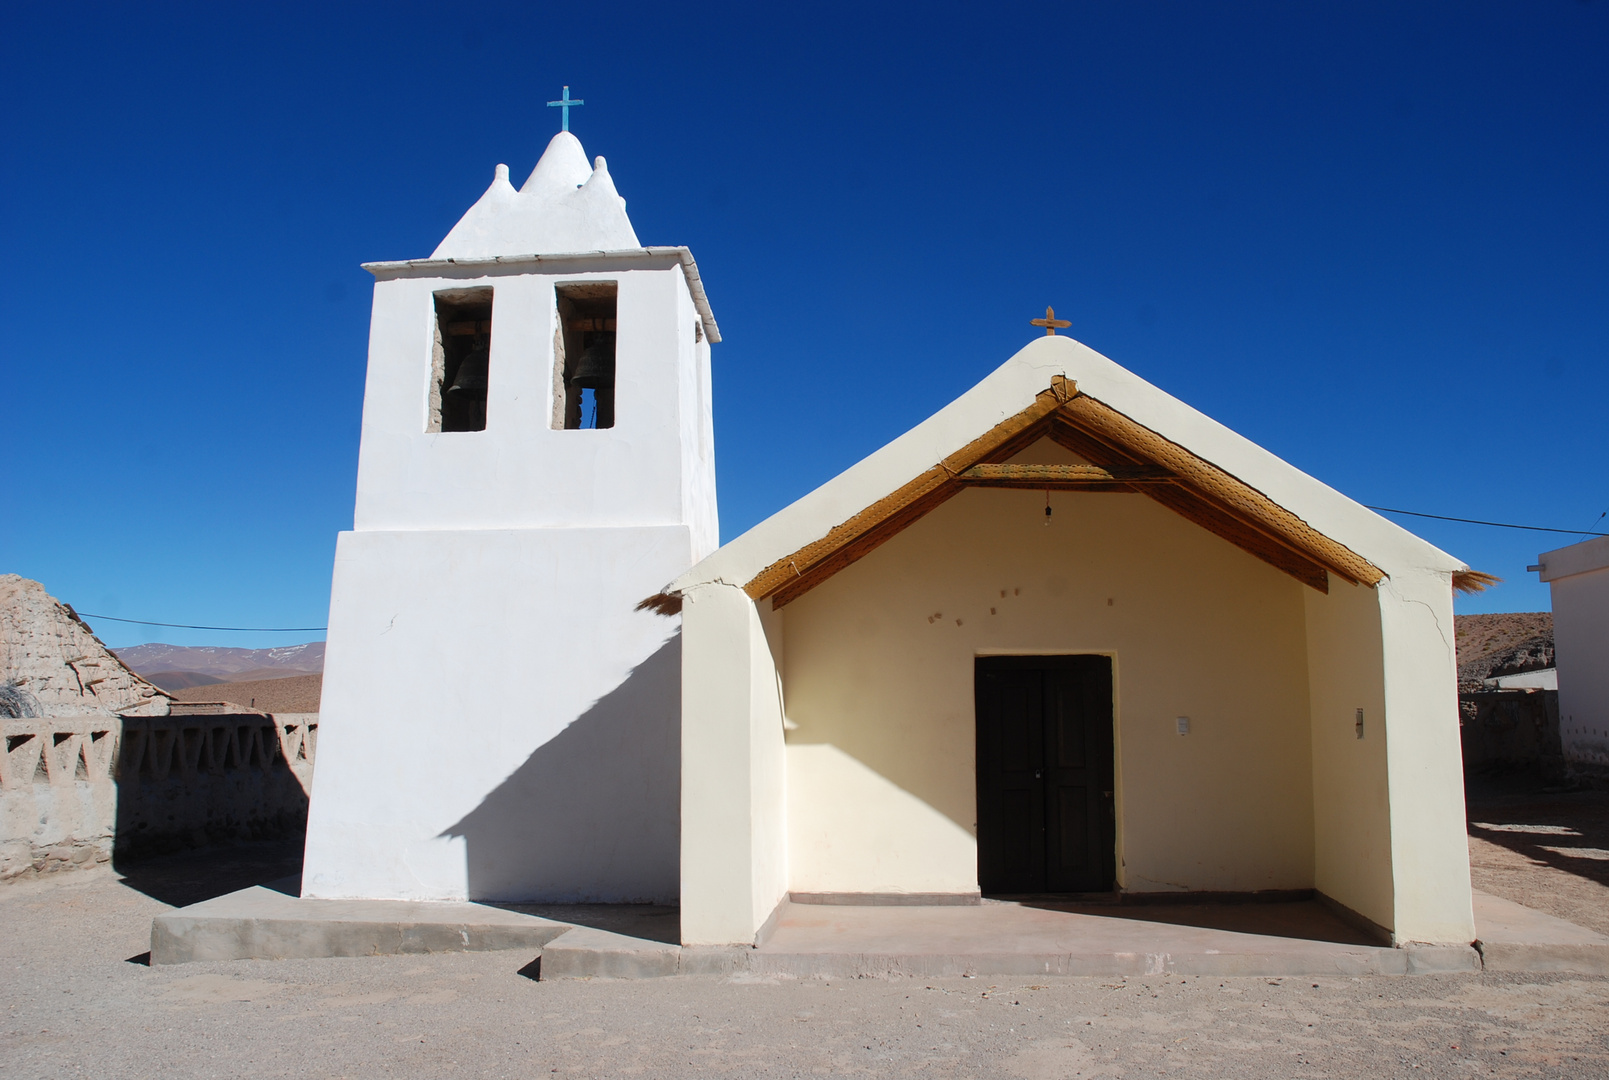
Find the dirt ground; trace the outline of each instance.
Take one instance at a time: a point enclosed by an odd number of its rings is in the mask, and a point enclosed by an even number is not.
[[[968,1078],[1161,1077],[1609,1077],[1609,979],[1567,975],[1320,978],[941,979],[837,981],[708,977],[625,982],[534,982],[525,975],[531,956],[506,953],[146,966],[150,918],[163,910],[294,872],[300,861],[296,844],[175,855],[128,868],[16,883],[0,891],[0,1077],[292,1077],[558,1077],[851,1076]],[[1603,845],[1604,797],[1541,793],[1535,790],[1474,792],[1476,886],[1605,930],[1604,862],[1581,853]]]
[[[1506,777],[1470,779],[1467,788],[1472,883],[1474,887],[1609,935],[1609,791],[1555,791],[1526,773]]]

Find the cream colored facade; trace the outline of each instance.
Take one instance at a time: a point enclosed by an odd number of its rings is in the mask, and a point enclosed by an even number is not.
[[[1054,525],[1043,527],[1043,492],[977,489],[963,493],[782,611],[788,736],[790,890],[808,892],[976,892],[973,657],[986,655],[1099,653],[1114,658],[1119,885],[1137,891],[1292,889],[1311,886],[1314,860],[1303,586],[1139,494],[1056,493]],[[1190,716],[1190,734],[1176,734],[1178,716]]]
[[[1038,340],[945,410],[703,561],[665,590],[683,603],[682,922],[689,945],[751,941],[786,894],[975,896],[978,885],[974,664],[978,656],[1098,653],[1113,658],[1117,886],[1130,892],[1317,890],[1405,941],[1465,942],[1473,938],[1452,650],[1451,575],[1467,568],[1068,338]],[[1027,408],[1058,378],[1279,504],[1303,530],[1375,567],[1376,584],[1302,580],[1137,491],[1055,491],[1053,525],[1044,526],[1044,491],[984,487],[962,490],[832,573],[822,552],[860,527],[867,509]],[[1056,465],[1088,460],[1044,438],[1003,459],[1012,464]],[[796,598],[762,584],[777,563],[821,580]]]

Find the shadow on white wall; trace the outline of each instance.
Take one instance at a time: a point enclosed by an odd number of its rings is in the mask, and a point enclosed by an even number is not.
[[[465,839],[468,896],[474,900],[562,903],[678,903],[680,874],[680,720],[681,636],[678,630],[616,687],[534,752],[474,809],[440,835]]]

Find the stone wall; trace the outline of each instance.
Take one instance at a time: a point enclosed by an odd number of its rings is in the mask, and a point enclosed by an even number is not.
[[[1463,759],[1466,770],[1498,768],[1534,768],[1547,777],[1562,777],[1565,769],[1560,742],[1558,696],[1556,690],[1500,690],[1460,694],[1459,698]]]
[[[163,716],[95,716],[11,719],[3,721],[4,748],[0,758],[0,880],[84,867],[220,840],[264,837],[304,828],[316,747],[318,715],[217,711]]]

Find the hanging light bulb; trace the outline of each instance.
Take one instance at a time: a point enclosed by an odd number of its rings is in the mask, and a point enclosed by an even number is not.
[[[1049,527],[1052,522],[1052,509],[1050,503],[1050,489],[1046,489],[1046,502],[1044,512],[1044,526]]]

